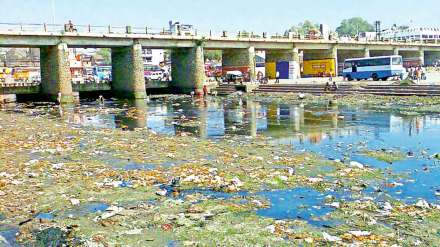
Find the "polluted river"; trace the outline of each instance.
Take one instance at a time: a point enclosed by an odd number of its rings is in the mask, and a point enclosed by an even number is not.
[[[73,106],[60,106],[49,103],[19,103],[3,106],[0,112],[0,246],[305,246],[439,246],[440,240],[440,98],[393,98],[370,96],[342,97],[338,98],[309,96],[300,100],[294,95],[237,95],[225,97],[192,98],[188,96],[169,96],[133,102],[108,99],[103,102],[85,101]]]

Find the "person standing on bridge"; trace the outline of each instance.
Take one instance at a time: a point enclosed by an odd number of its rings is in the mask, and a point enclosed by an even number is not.
[[[69,20],[67,24],[65,26],[65,31],[68,32],[76,32],[77,30],[71,20]]]
[[[276,79],[275,83],[277,84],[278,83],[279,85],[280,81],[280,72],[278,71],[276,71]]]

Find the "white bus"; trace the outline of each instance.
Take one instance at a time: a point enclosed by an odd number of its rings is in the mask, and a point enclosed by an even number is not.
[[[356,80],[363,80],[372,79],[376,81],[381,80],[386,80],[392,77],[399,77],[403,79],[406,72],[405,68],[403,66],[403,60],[401,56],[395,55],[393,56],[385,56],[364,58],[348,59],[344,61],[343,77],[349,81]]]

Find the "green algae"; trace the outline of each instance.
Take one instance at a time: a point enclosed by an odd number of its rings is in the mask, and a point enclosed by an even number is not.
[[[366,156],[374,158],[378,160],[386,162],[391,164],[398,161],[404,160],[408,157],[406,155],[399,151],[389,150],[374,150],[376,151],[370,150],[365,150],[367,151],[363,151],[360,153]]]

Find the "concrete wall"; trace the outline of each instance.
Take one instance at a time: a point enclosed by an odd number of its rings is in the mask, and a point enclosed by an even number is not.
[[[15,94],[19,95],[22,94],[37,94],[41,92],[41,85],[34,85],[32,86],[27,86],[9,87],[0,87],[0,95]]]
[[[296,49],[292,49],[290,50],[267,50],[266,53],[266,62],[275,62],[275,63],[279,61],[299,61],[299,57],[298,50]]]
[[[68,49],[67,44],[61,42],[60,44],[53,46],[42,47],[40,50],[41,77],[42,81],[41,88],[41,93],[47,97],[52,100],[57,100],[61,103],[69,103],[73,102],[71,78],[70,68],[68,58]]]
[[[248,70],[249,72],[249,77],[252,82],[256,79],[256,71],[255,66],[256,68],[255,53],[255,49],[254,47],[250,47],[246,49],[227,49],[223,50],[222,57],[222,64],[223,68],[234,67],[242,67]]]
[[[440,60],[440,52],[436,51],[425,51],[425,64],[430,66],[432,65],[439,60]]]
[[[86,92],[103,91],[109,91],[112,89],[110,84],[104,83],[88,83],[86,84],[74,84],[72,85],[74,93],[75,92]]]
[[[134,46],[124,47],[112,48],[112,87],[114,94],[120,97],[135,99],[143,99],[147,97],[146,93],[143,62],[142,55],[142,46],[139,44],[132,45]]]
[[[370,53],[366,54],[365,50],[338,50],[338,60],[341,64],[342,63],[347,59],[356,58],[361,58],[366,57],[366,55],[370,56]]]
[[[401,55],[404,59],[407,58],[419,58],[423,65],[424,63],[425,65],[425,52],[423,50],[407,51],[403,50],[399,50],[399,55]]]
[[[389,56],[394,55],[394,51],[392,50],[370,50],[370,55],[371,57],[384,56]]]
[[[306,60],[313,60],[322,59],[333,58],[333,55],[332,50],[328,49],[324,49],[326,50],[303,50],[303,59]]]
[[[197,46],[193,48],[187,48],[173,49],[171,53],[172,69],[171,68],[172,78],[172,86],[175,91],[183,93],[189,93],[193,91],[197,94],[203,94],[203,85],[206,80],[205,76],[203,46]]]

